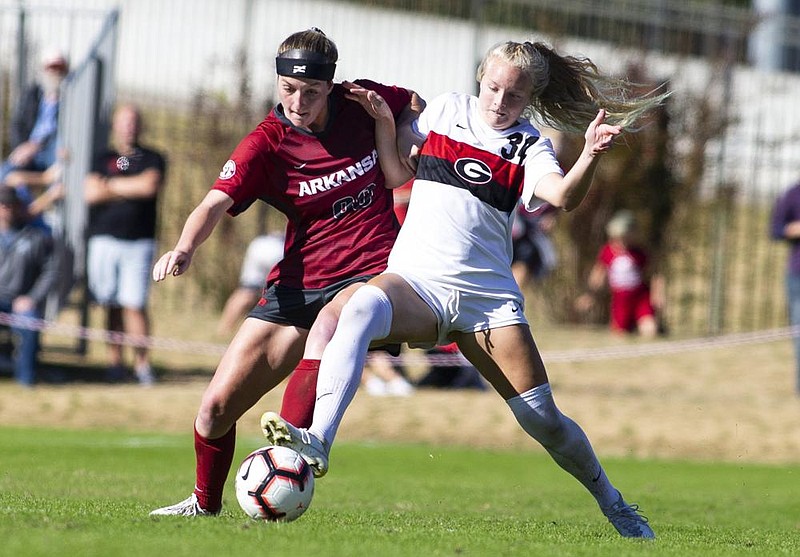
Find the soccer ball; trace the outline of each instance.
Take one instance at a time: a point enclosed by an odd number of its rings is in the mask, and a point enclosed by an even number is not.
[[[314,490],[314,477],[311,468],[298,452],[286,447],[276,446],[266,446],[253,451],[243,461],[238,469],[235,481],[236,496],[240,506],[249,517],[262,520],[286,522],[294,520],[301,516],[310,505]]]

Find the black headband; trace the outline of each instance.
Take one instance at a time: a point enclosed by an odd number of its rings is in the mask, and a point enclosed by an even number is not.
[[[319,53],[300,49],[293,49],[282,53],[276,57],[276,69],[278,75],[293,77],[297,77],[328,81],[332,80],[335,72],[336,64],[331,62],[326,61],[323,55]]]

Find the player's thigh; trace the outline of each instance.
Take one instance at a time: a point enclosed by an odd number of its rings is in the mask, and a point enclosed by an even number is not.
[[[365,282],[359,282],[348,285],[341,290],[319,311],[309,332],[305,347],[304,358],[320,359],[325,348],[335,332],[342,309],[346,303],[350,298]]]
[[[386,340],[393,342],[407,342],[411,343],[436,342],[438,334],[438,319],[431,308],[403,278],[398,275],[387,273],[371,279],[370,284],[378,287],[386,293],[392,303],[392,320],[391,331]]]
[[[150,277],[150,270],[153,263],[155,252],[155,244],[153,240],[146,239],[120,243],[122,254],[119,271],[119,290],[117,294],[117,301],[122,307],[141,310],[145,308],[151,282]]]
[[[366,284],[366,282],[359,282],[351,284],[344,288],[335,295],[332,300],[327,303],[320,312],[317,318],[318,321],[322,315],[326,320],[338,320],[338,319],[344,306],[347,302],[357,290]]]
[[[213,412],[230,412],[237,418],[259,400],[264,394],[272,389],[288,376],[299,361],[307,333],[305,329],[273,323],[249,317],[243,323],[227,348],[204,395],[204,405],[214,407]]]
[[[548,381],[546,371],[538,350],[530,332],[529,326],[525,324],[517,324],[475,332],[457,332],[452,335],[462,353],[478,370],[502,397],[506,400]]]

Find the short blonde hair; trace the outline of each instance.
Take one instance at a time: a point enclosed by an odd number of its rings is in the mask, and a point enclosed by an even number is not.
[[[606,225],[606,233],[610,239],[619,239],[632,232],[635,228],[636,223],[635,218],[632,212],[628,210],[620,210],[614,214]]]

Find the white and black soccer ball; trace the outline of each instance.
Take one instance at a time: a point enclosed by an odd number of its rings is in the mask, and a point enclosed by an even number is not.
[[[300,454],[290,448],[278,446],[266,446],[253,451],[243,461],[238,469],[235,481],[236,496],[240,506],[249,517],[262,520],[286,522],[299,518],[308,508],[312,500],[314,489],[314,478],[312,470]]]

